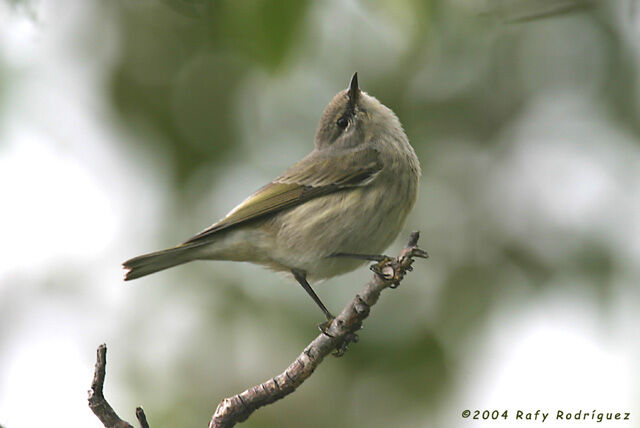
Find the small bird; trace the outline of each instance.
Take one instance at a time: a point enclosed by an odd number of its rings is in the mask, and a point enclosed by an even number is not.
[[[368,261],[383,261],[386,256],[379,256],[395,239],[416,200],[421,171],[419,161],[396,115],[375,98],[360,90],[355,72],[347,89],[338,93],[324,110],[316,132],[313,151],[282,174],[247,198],[219,221],[186,241],[172,248],[139,256],[124,262],[125,280],[130,280],[195,260],[220,260],[252,262],[293,276],[321,309],[330,323],[333,317],[308,283],[349,272]]]

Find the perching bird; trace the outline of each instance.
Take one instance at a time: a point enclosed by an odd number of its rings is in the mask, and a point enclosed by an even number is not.
[[[322,310],[329,321],[333,317],[307,282],[333,277],[353,270],[368,260],[379,260],[378,256],[389,246],[398,234],[407,215],[415,203],[421,171],[419,161],[396,115],[375,98],[360,90],[355,72],[348,88],[338,93],[324,110],[315,137],[314,150],[275,179],[246,199],[218,222],[176,247],[135,257],[122,263],[127,272],[124,280],[130,280],[194,260],[224,260],[253,262],[277,271],[291,273]]]

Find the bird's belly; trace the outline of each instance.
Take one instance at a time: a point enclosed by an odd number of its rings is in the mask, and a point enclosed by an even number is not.
[[[408,210],[406,201],[401,199],[402,195],[392,192],[376,192],[374,188],[357,188],[313,199],[297,207],[275,216],[271,222],[277,243],[276,250],[270,256],[275,268],[280,265],[305,271],[310,279],[323,279],[351,271],[364,263],[359,259],[330,257],[335,253],[380,254],[388,247],[400,231]]]

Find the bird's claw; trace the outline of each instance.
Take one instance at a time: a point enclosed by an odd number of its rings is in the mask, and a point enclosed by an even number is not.
[[[318,324],[318,328],[322,333],[330,338],[334,338],[335,337],[328,332],[328,331],[331,325],[335,318],[333,317],[327,319],[327,321]]]

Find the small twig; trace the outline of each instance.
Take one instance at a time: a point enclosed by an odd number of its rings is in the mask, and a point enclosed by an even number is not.
[[[414,257],[427,258],[427,253],[417,247],[419,232],[413,232],[407,245],[398,257],[385,263],[366,285],[363,291],[352,300],[335,319],[326,330],[317,336],[285,371],[261,384],[248,389],[241,393],[224,399],[220,402],[208,428],[229,428],[245,420],[257,409],[282,398],[296,390],[313,372],[326,356],[334,350],[337,357],[343,355],[349,344],[357,341],[358,337],[354,332],[361,328],[362,322],[368,315],[371,307],[376,303],[382,290],[388,287],[398,286],[407,271],[411,271]]]
[[[91,409],[106,428],[133,428],[132,425],[120,418],[109,404],[104,397],[103,392],[106,370],[106,356],[107,348],[104,343],[97,348],[97,360],[95,366],[94,376],[89,393],[88,402]],[[149,428],[144,412],[140,406],[136,410],[136,415],[142,428]]]

